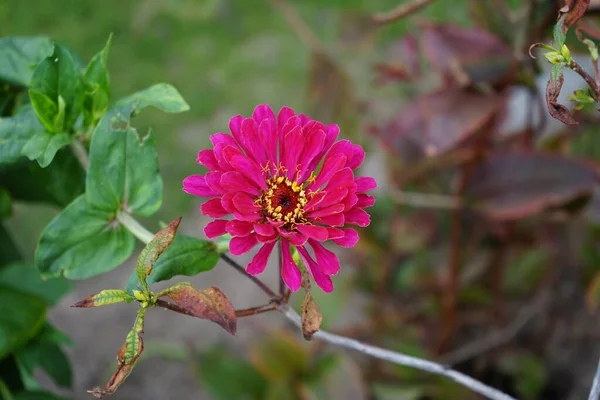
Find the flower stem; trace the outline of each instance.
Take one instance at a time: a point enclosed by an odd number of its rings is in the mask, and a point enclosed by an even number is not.
[[[153,238],[154,234],[147,229],[143,226],[135,219],[129,214],[125,212],[121,212],[117,214],[117,220],[131,232],[138,239],[145,244],[148,244]]]
[[[220,256],[222,260],[223,260],[228,264],[252,281],[272,299],[276,299],[278,298],[277,294],[273,291],[260,280],[254,276],[247,273],[245,269],[240,265],[228,256],[226,254],[222,253]]]
[[[88,171],[89,165],[89,158],[86,150],[82,143],[79,139],[75,138],[71,144],[71,148],[73,153],[80,163],[84,170]]]

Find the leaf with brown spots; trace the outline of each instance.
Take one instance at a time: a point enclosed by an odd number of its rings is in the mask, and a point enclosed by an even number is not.
[[[546,91],[546,99],[548,111],[552,117],[568,125],[577,125],[578,123],[573,117],[567,107],[557,102],[557,100],[564,82],[564,78],[561,65],[554,65],[551,72],[550,78],[547,84]]]
[[[141,336],[144,328],[144,319],[147,308],[139,310],[133,327],[127,336],[125,342],[118,352],[117,361],[117,370],[104,388],[97,387],[87,392],[98,398],[102,398],[103,396],[113,394],[117,389],[126,379],[132,371],[140,356],[143,351],[143,341]]]
[[[141,252],[136,265],[136,271],[140,282],[145,290],[148,291],[148,287],[146,281],[146,277],[152,272],[153,265],[162,253],[167,249],[174,239],[181,220],[180,216],[154,235],[153,239],[147,244]]]
[[[566,0],[566,5],[559,10],[559,15],[560,15],[558,24],[559,24],[564,34],[584,15],[590,3],[590,0]]]
[[[302,285],[305,291],[304,299],[301,308],[301,314],[302,330],[305,340],[312,340],[313,336],[320,328],[323,318],[318,306],[310,294],[310,288],[311,286],[310,279],[306,270],[304,273]]]
[[[108,289],[110,290],[104,290],[100,292],[93,295],[89,296],[82,300],[72,305],[71,307],[86,308],[96,307],[101,306],[113,304],[121,302],[129,303],[135,299],[135,297],[130,295],[122,290]]]
[[[187,284],[180,284],[159,293],[158,297],[168,297],[176,307],[168,307],[183,314],[209,320],[218,324],[231,334],[234,335],[236,331],[237,322],[234,308],[229,299],[218,287],[211,287],[200,291]]]

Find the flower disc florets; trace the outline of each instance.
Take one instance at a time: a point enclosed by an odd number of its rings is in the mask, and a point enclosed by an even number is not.
[[[343,247],[352,247],[359,240],[355,229],[343,227],[348,224],[367,226],[370,222],[369,215],[362,209],[374,205],[374,199],[365,193],[376,187],[375,179],[366,177],[354,177],[354,171],[364,160],[364,149],[346,140],[336,141],[339,131],[338,125],[324,125],[285,107],[276,116],[268,106],[262,105],[256,108],[251,118],[233,117],[229,124],[231,135],[220,133],[210,136],[215,149],[199,151],[197,162],[210,169],[206,175],[193,175],[183,180],[184,191],[197,196],[213,198],[201,205],[202,213],[216,219],[205,227],[206,236],[212,238],[228,233],[232,235],[230,250],[233,255],[244,254],[260,243],[261,247],[247,267],[247,271],[254,275],[262,272],[275,245],[281,243],[282,265],[282,280],[294,291],[301,285],[301,274],[291,255],[290,246],[294,246],[317,284],[326,292],[334,290],[330,276],[336,274],[340,268],[338,257],[320,243],[330,240]]]

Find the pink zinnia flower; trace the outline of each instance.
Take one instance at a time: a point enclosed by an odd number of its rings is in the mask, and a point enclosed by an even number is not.
[[[326,292],[334,290],[330,276],[339,272],[340,263],[336,255],[321,244],[329,240],[343,247],[353,247],[359,239],[355,229],[343,227],[348,224],[368,227],[371,217],[362,209],[373,205],[375,200],[365,193],[376,187],[375,179],[368,177],[355,177],[353,172],[363,161],[365,154],[363,149],[347,140],[336,141],[339,131],[338,125],[324,125],[284,106],[276,117],[268,105],[260,105],[255,108],[252,118],[234,116],[229,123],[231,134],[217,133],[210,137],[215,150],[201,150],[196,161],[210,170],[206,175],[192,175],[183,180],[183,191],[193,195],[212,198],[200,206],[203,214],[217,219],[207,224],[204,230],[208,238],[214,238],[227,233],[231,234],[230,252],[238,257],[252,249],[259,243],[261,247],[247,267],[247,273],[254,275],[263,272],[274,246],[280,241],[282,258],[282,279],[290,289],[295,291],[300,287],[302,279],[300,270],[292,258],[290,245],[296,247],[304,263],[319,287]]]

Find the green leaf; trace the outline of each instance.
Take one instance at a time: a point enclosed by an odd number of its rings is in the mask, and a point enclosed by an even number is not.
[[[127,259],[133,251],[135,246],[135,238],[126,228],[114,222],[114,214],[92,208],[86,201],[86,196],[82,195],[76,199],[48,224],[41,236],[35,255],[35,262],[43,277],[53,277],[62,275],[70,279],[84,279],[113,269]]]
[[[11,262],[20,260],[21,256],[15,244],[10,235],[2,223],[0,223],[0,267]]]
[[[34,67],[43,59],[50,56],[53,52],[53,45],[51,39],[44,37],[10,37],[0,39],[0,79],[25,87],[29,86]]]
[[[72,285],[62,278],[47,280],[42,280],[39,272],[32,263],[16,262],[5,266],[0,269],[0,281],[3,285],[10,286],[21,291],[41,297],[51,306],[56,304],[62,296],[72,290]]]
[[[12,208],[11,199],[10,195],[8,191],[2,187],[0,187],[0,220],[8,218],[12,213]]]
[[[0,287],[0,360],[8,354],[25,343],[35,335],[43,325],[47,309],[46,302],[42,299],[4,285]]]
[[[72,307],[88,308],[101,306],[113,304],[123,302],[129,303],[135,300],[135,297],[129,294],[122,290],[108,289],[109,290],[104,290],[96,294],[89,296],[82,300],[74,304]]]
[[[144,248],[139,255],[136,267],[136,272],[138,279],[145,291],[148,291],[148,286],[146,282],[146,277],[152,272],[154,263],[160,256],[170,245],[174,239],[178,228],[181,221],[181,217],[179,217],[157,233],[156,233],[152,239]]]
[[[213,269],[216,265],[219,259],[219,254],[216,250],[214,243],[196,238],[182,235],[177,235],[172,243],[154,265],[151,273],[146,279],[147,284],[150,285],[154,283],[168,280],[176,276],[194,276],[202,272]],[[134,270],[130,276],[127,285],[126,291],[130,293],[137,287],[139,280]]]
[[[73,139],[66,133],[53,134],[46,132],[41,132],[30,138],[30,139],[22,149],[22,154],[26,156],[31,160],[37,160],[39,165],[43,168],[47,167],[52,161],[57,152],[63,147],[69,145]]]
[[[165,112],[172,113],[178,113],[190,110],[190,108],[188,104],[176,89],[172,85],[161,83],[152,86],[144,90],[137,92],[132,95],[122,99],[117,102],[116,107],[122,107],[129,108],[130,106],[135,110],[141,110],[149,106],[155,107]]]
[[[34,384],[26,384],[26,388],[30,390],[38,388],[33,375],[37,367],[41,367],[46,373],[58,386],[67,387],[71,387],[72,382],[71,365],[69,360],[61,349],[57,344],[35,338],[29,342],[22,348],[15,352],[15,357],[24,382],[34,382]]]
[[[46,168],[40,167],[38,163],[22,158],[22,161],[5,167],[0,166],[0,181],[14,199],[31,202],[45,202],[62,207],[66,206],[75,198],[84,192],[85,178],[85,173],[79,162],[74,156],[69,148],[62,148],[56,155],[52,163]]]
[[[86,126],[94,125],[108,110],[110,93],[110,86],[109,75],[107,67],[107,60],[112,37],[111,35],[102,51],[95,55],[87,66],[84,78],[85,87],[84,106],[84,122]]]
[[[48,131],[54,133],[67,132],[71,129],[81,110],[83,93],[81,79],[77,61],[68,49],[60,45],[55,45],[53,54],[40,62],[34,70],[29,91],[31,102],[37,116]]]
[[[32,108],[28,105],[12,117],[4,118],[0,118],[0,165],[13,163],[22,157],[22,149],[29,140],[37,134],[44,132],[44,128],[39,122]]]
[[[251,364],[237,356],[235,357],[229,354],[224,346],[215,346],[208,351],[197,356],[196,370],[198,378],[213,398],[224,400],[247,399],[262,400],[265,396],[268,385],[268,383]]]

